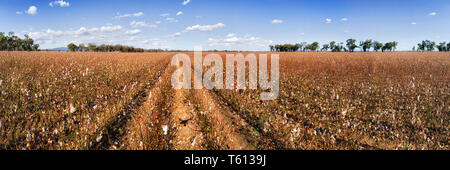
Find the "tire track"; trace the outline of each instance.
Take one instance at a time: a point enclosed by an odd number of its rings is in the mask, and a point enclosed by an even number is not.
[[[173,96],[169,80],[170,80],[170,76],[174,69],[169,66],[168,65],[163,74],[159,79],[155,86],[152,88],[148,94],[147,100],[139,110],[138,113],[133,116],[127,129],[129,130],[123,139],[122,145],[115,145],[112,149],[121,148],[119,149],[146,150],[161,150],[170,148],[169,142],[171,137],[170,137],[168,129],[163,128],[170,124],[169,116],[170,116],[169,108],[171,103],[169,102]]]
[[[232,112],[237,114],[241,119],[245,120],[247,124],[251,126],[256,132],[261,135],[261,139],[262,139],[259,145],[260,145],[262,149],[274,149],[278,150],[287,148],[287,144],[279,139],[282,137],[278,134],[274,133],[270,133],[270,131],[265,131],[264,124],[260,123],[259,119],[257,117],[253,116],[245,116],[247,115],[251,115],[248,111],[244,110],[240,110],[238,105],[234,104],[230,101],[225,98],[218,90],[214,90],[214,93],[217,95],[219,100],[224,103],[224,106],[231,106],[229,107],[232,111]]]
[[[195,111],[195,109],[187,98],[187,90],[181,89],[175,91],[172,109],[170,117],[172,121],[172,128],[174,132],[174,137],[171,144],[175,150],[195,150],[204,149],[204,137],[200,127],[199,118]]]
[[[173,137],[171,141],[171,145],[174,150],[196,150],[205,149],[205,136],[202,131],[199,115],[197,113],[194,106],[188,98],[188,94],[191,89],[176,89],[172,88],[174,95],[171,108],[170,121],[171,119],[171,129]],[[190,82],[182,82],[185,83],[192,83]]]
[[[211,130],[211,136],[207,136],[208,143],[212,142],[218,147],[220,147],[216,149],[243,150],[251,150],[256,149],[256,146],[252,145],[260,142],[260,136],[254,133],[254,129],[238,116],[232,113],[231,109],[229,108],[221,102],[216,100],[218,96],[215,96],[206,89],[199,90],[192,90],[192,98],[189,99],[196,104],[197,112],[200,112],[200,116],[204,116],[206,119],[201,121],[210,121],[206,124],[210,126],[203,129]]]
[[[148,84],[143,87],[137,94],[133,96],[132,100],[124,106],[120,113],[106,123],[106,125],[102,127],[93,135],[89,137],[90,141],[89,150],[106,150],[110,148],[115,145],[120,145],[121,139],[126,133],[126,129],[125,129],[127,122],[131,119],[133,114],[136,114],[140,106],[142,106],[146,100],[147,95],[152,87],[155,86],[156,82],[167,68],[168,64],[164,64],[166,65],[160,70],[159,70],[155,79],[150,80]]]

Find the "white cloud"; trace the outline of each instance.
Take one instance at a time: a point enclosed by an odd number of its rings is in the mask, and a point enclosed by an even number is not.
[[[332,22],[332,19],[328,18],[326,18],[326,22],[327,24]]]
[[[174,34],[167,36],[172,39],[182,36],[181,35],[183,34],[180,32],[175,33]]]
[[[70,3],[66,1],[61,0],[57,0],[57,1],[50,2],[49,5],[49,6],[54,7],[54,6],[65,7],[69,7],[70,5]]]
[[[66,31],[49,29],[39,32],[29,32],[28,35],[34,39],[39,40],[53,40],[53,39],[65,36],[70,36],[77,37],[90,35],[94,33],[101,32],[111,32],[116,31],[122,29],[122,27],[118,25],[119,26],[104,26],[99,29],[100,28],[93,28],[79,27],[81,28],[75,30],[71,29]]]
[[[100,30],[97,28],[91,28],[89,29],[84,27],[80,27],[78,30],[74,31],[70,31],[69,34],[71,34],[75,36],[91,35],[89,34],[97,32]]]
[[[123,27],[119,25],[114,25],[116,26],[102,26],[100,29],[101,32],[112,32],[117,31],[122,29]]]
[[[33,15],[37,14],[37,7],[33,6],[30,6],[28,10],[25,12],[28,14]]]
[[[341,21],[344,22],[348,21],[348,18],[342,18]]]
[[[184,6],[188,4],[189,2],[190,4],[190,0],[184,0],[182,4]]]
[[[168,36],[169,38],[174,39],[183,35],[183,33],[191,32],[202,31],[209,31],[220,28],[225,27],[226,25],[222,23],[217,23],[219,24],[211,25],[196,25],[188,27],[184,30],[182,32],[178,32]],[[230,36],[234,36],[236,34],[229,34]]]
[[[143,27],[149,25],[144,22],[140,21],[132,21],[130,24],[130,26],[136,27],[140,27],[138,26]]]
[[[233,33],[231,33],[226,36],[228,37],[235,37],[237,35]]]
[[[22,11],[18,11],[17,10],[16,14],[20,15],[24,13]]]
[[[125,14],[123,15],[119,15],[115,16],[115,18],[119,19],[122,18],[129,17],[132,15],[130,14]]]
[[[427,15],[432,16],[434,16],[438,14],[436,12],[432,12]]]
[[[250,35],[246,35],[242,37],[240,37],[235,34],[228,34],[226,37],[222,38],[209,38],[206,45],[214,48],[218,48],[234,50],[261,50],[266,49],[269,45],[273,43],[273,41],[264,39],[259,37],[255,37]]]
[[[182,10],[181,12],[180,10],[176,15],[178,16],[183,14]]]
[[[140,21],[132,21],[130,24],[130,26],[135,27],[146,27],[155,28],[158,26],[154,24],[150,24]]]
[[[203,31],[209,31],[220,28],[225,27],[226,25],[222,23],[217,23],[219,24],[211,25],[196,25],[189,27],[188,27],[183,31],[186,32]]]
[[[415,22],[410,23],[413,25],[414,25],[418,24]]]
[[[130,35],[135,35],[141,33],[141,30],[137,29],[133,29],[135,30],[127,30],[125,33],[125,34]]]
[[[173,22],[177,22],[179,21],[174,18],[166,18],[166,21],[173,23]]]
[[[32,38],[38,40],[46,40],[53,39],[57,37],[60,37],[65,35],[65,32],[63,31],[54,30],[50,29],[45,30],[47,31],[37,32],[29,32],[28,35]]]
[[[167,13],[163,13],[165,14],[160,14],[160,16],[165,17],[169,16],[171,14]]]
[[[144,15],[144,13],[142,12],[137,12],[139,13],[134,13],[133,15],[134,17],[138,17]]]
[[[25,32],[33,38],[36,42],[40,44],[43,49],[48,48],[62,47],[67,45],[68,43],[72,42],[76,44],[84,43],[85,44],[91,43],[98,44],[119,44],[128,45],[141,48],[153,48],[150,43],[146,44],[141,42],[149,38],[144,35],[138,35],[142,30],[126,30],[121,26],[115,26],[111,24],[106,24],[101,27],[95,27],[91,28],[85,27],[81,27],[76,29],[58,30],[49,29],[40,31],[35,31],[29,30]],[[162,44],[158,47],[166,47],[168,44]],[[162,41],[157,41],[160,43],[165,43]],[[116,31],[118,30],[123,30],[125,31]]]
[[[306,34],[303,32],[300,33],[301,37],[302,36]]]
[[[283,20],[275,19],[273,21],[272,19],[272,24],[279,24],[283,23]]]
[[[161,23],[161,21],[157,21],[154,23],[159,24]]]
[[[114,17],[117,19],[129,17],[133,17],[131,16],[135,17],[139,17],[145,14],[142,12],[136,12],[138,13],[130,14],[126,14],[120,15],[118,12],[117,16]]]

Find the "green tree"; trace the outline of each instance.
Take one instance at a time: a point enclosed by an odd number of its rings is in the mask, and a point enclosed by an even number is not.
[[[393,49],[393,43],[392,42],[389,42],[385,43],[385,44],[382,49],[382,51],[388,51],[386,50],[392,51]]]
[[[447,45],[447,51],[450,51],[450,41]]]
[[[372,40],[364,40],[366,41],[362,41],[361,40],[360,45],[364,52],[366,52],[370,51],[370,49],[372,45]]]
[[[93,52],[96,51],[97,51],[97,46],[94,44],[90,44],[92,43],[88,44],[89,51]]]
[[[376,51],[377,52],[383,48],[383,43],[377,42],[379,41],[374,41],[372,46],[373,46],[374,51]]]
[[[395,51],[397,49],[398,43],[399,42],[393,41],[392,44],[393,51]]]
[[[79,46],[78,46],[80,51],[84,52],[89,50],[88,49],[84,44],[79,44]]]
[[[68,44],[67,46],[70,52],[71,51],[73,52],[78,51],[78,46],[73,43]]]
[[[354,39],[348,39],[346,42],[348,43],[346,45],[349,51],[350,52],[354,52],[354,48],[355,50],[358,46],[356,44],[356,40]]]
[[[308,50],[315,51],[319,48],[319,43],[318,42],[314,42],[311,44],[307,45],[307,47],[306,47]]]
[[[322,47],[321,51],[328,51],[329,47],[330,48],[329,44],[324,44]]]
[[[28,35],[24,35],[25,39],[22,42],[22,49],[26,51],[32,51],[33,49],[32,47],[34,43],[34,40],[29,37]]]
[[[438,46],[437,44],[437,48],[439,52],[443,52],[447,51],[446,44],[447,46],[446,42],[441,42],[441,44],[440,42]]]
[[[418,48],[416,48],[420,51],[425,51],[426,46],[426,42],[424,41],[421,42],[423,43],[419,43],[417,44]]]
[[[7,46],[7,41],[6,37],[3,32],[0,32],[0,51],[6,50]]]
[[[32,46],[32,50],[35,51],[39,51],[39,44],[35,44]]]
[[[431,41],[429,43],[428,41],[428,46],[427,47],[428,51],[431,51],[429,52],[434,51],[436,44],[435,42]]]

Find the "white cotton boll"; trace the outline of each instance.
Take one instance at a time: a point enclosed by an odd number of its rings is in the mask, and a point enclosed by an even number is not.
[[[168,125],[163,125],[162,128],[165,136],[166,135],[168,134]]]
[[[196,142],[196,138],[197,138],[196,136],[191,144],[193,146],[195,146]]]
[[[96,138],[96,142],[100,142],[100,141],[102,138],[102,133]]]
[[[70,105],[70,112],[71,114],[75,112],[76,112],[76,108],[71,104]]]

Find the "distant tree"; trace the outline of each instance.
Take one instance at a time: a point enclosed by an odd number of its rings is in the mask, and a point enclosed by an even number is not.
[[[117,44],[118,45],[116,45],[113,47],[114,51],[121,51],[122,50],[122,46]],[[275,51],[275,48],[273,45],[274,49]]]
[[[271,52],[275,50],[273,49],[275,49],[273,45],[270,45],[270,50]]]
[[[25,51],[32,51],[33,49],[34,40],[29,37],[28,35],[24,35],[25,39],[22,42],[21,49]]]
[[[92,52],[97,51],[97,46],[94,44],[88,44],[88,48],[90,52],[91,51]]]
[[[324,44],[322,47],[321,51],[328,51],[329,47],[330,48],[329,44]]]
[[[35,51],[39,51],[39,44],[36,44],[32,45],[32,50]]]
[[[447,45],[447,51],[450,51],[450,41]]]
[[[294,45],[293,46],[293,51],[298,51],[300,49],[301,45],[298,43]]]
[[[79,44],[78,48],[79,46],[79,51],[83,51],[82,52],[88,51],[88,48],[83,44]]]
[[[24,39],[22,39],[14,34],[14,32],[9,32],[8,35],[6,35],[2,32],[0,32],[0,51],[6,50],[11,51],[31,51],[33,50],[34,40],[27,35],[24,35]]]
[[[375,52],[376,51],[377,52],[383,48],[383,43],[377,42],[379,41],[374,41],[372,45],[372,46]]]
[[[438,46],[437,44],[437,48],[439,52],[443,52],[447,51],[446,45],[448,44],[445,42],[441,42],[441,44],[440,42]]]
[[[360,45],[364,52],[370,51],[370,49],[372,45],[372,40],[364,40],[366,41],[362,41],[361,40]]]
[[[329,46],[332,52],[337,52],[337,47],[336,49],[337,46],[335,41],[331,41],[329,44]]]
[[[418,46],[417,50],[420,51],[425,51],[426,45],[425,41],[422,41],[422,43],[418,43],[417,46]]]
[[[393,43],[392,42],[389,42],[385,43],[385,44],[382,49],[382,51],[388,51],[386,50],[392,51],[393,49]]]
[[[340,42],[339,45],[340,51],[348,52],[348,51],[347,47],[346,49],[343,42]]]
[[[397,49],[398,43],[399,42],[393,41],[392,44],[393,51],[395,51]]]
[[[78,46],[73,43],[71,43],[67,45],[67,47],[69,50],[70,51],[74,52],[78,51]]]
[[[432,41],[428,40],[426,40],[422,41],[422,42],[417,45],[419,45],[419,49],[422,51],[434,51],[435,47],[436,47],[436,43]]]
[[[432,42],[428,42],[428,46],[427,47],[428,51],[431,51],[429,52],[434,51],[436,44],[435,42],[431,41]]]
[[[307,47],[306,47],[308,50],[315,51],[318,49],[319,49],[319,43],[318,42],[314,42],[311,44],[307,45]]]
[[[5,35],[4,36],[4,32],[0,32],[0,51],[6,50],[7,48],[7,39]]]
[[[345,42],[347,42],[346,46],[347,46],[349,52],[354,52],[354,49],[358,47],[356,44],[356,40],[354,39],[349,39]]]
[[[301,44],[300,42],[300,46],[299,50],[304,52],[308,49],[306,47],[308,43],[306,42],[302,42]]]
[[[18,36],[14,36],[12,37],[13,39],[12,46],[13,44],[12,49],[15,51],[20,51],[24,50],[22,48],[23,40],[21,40]]]
[[[416,46],[413,46],[412,51],[416,51]]]

